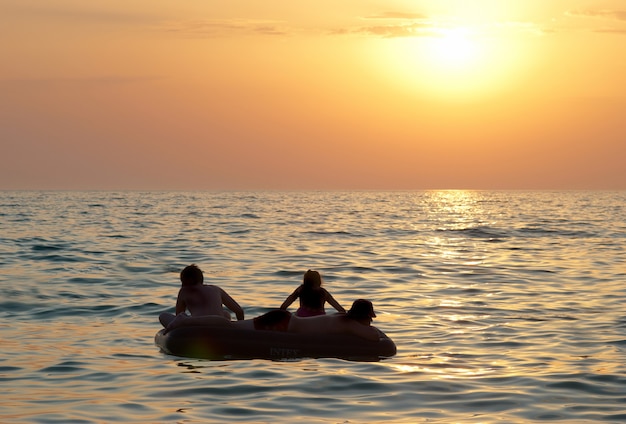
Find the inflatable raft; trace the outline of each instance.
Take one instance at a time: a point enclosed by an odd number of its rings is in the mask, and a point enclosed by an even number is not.
[[[166,335],[162,329],[155,336],[155,343],[165,353],[178,356],[215,360],[260,359],[280,360],[302,358],[338,358],[356,361],[375,361],[396,355],[396,344],[380,330],[380,339],[376,341],[367,340],[353,335],[337,334],[305,334],[282,331],[274,331],[202,326],[183,326],[170,331]]]

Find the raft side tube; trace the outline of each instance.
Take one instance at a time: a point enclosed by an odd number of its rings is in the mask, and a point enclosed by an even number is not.
[[[160,330],[155,336],[155,343],[165,353],[177,356],[216,360],[247,359],[265,359],[278,360],[308,358],[337,358],[358,361],[375,361],[396,355],[396,345],[387,335],[378,329],[381,336],[378,341],[367,340],[353,335],[339,334],[307,334],[272,331],[200,326],[180,327],[165,334]]]

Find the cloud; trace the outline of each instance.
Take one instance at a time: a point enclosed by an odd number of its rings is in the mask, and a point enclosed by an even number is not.
[[[598,30],[594,30],[594,32],[598,33],[613,34],[626,34],[626,29],[596,29]]]
[[[360,34],[371,35],[385,38],[408,37],[414,37],[427,35],[432,26],[428,19],[428,16],[420,13],[397,11],[386,11],[378,13],[360,18],[365,21],[379,21],[374,24],[359,26],[349,29],[334,30],[333,34]]]
[[[388,38],[413,37],[427,37],[438,36],[447,29],[458,28],[458,24],[454,20],[436,19],[420,13],[392,12],[383,12],[383,13],[367,16],[361,19],[368,21],[379,21],[371,25],[358,26],[351,29],[334,30],[333,34],[358,34]],[[492,34],[500,34],[512,33],[536,35],[543,35],[550,31],[541,28],[536,23],[528,22],[500,22],[473,26],[473,30],[485,35]]]
[[[626,10],[600,9],[588,9],[586,10],[578,9],[576,10],[571,10],[566,12],[566,16],[572,18],[581,18],[601,20],[605,23],[605,26],[601,28],[589,28],[590,31],[597,33],[622,35],[626,33],[626,28],[624,28],[622,24],[626,22]]]
[[[595,10],[571,10],[566,12],[566,16],[573,17],[594,18],[598,18],[621,21],[626,21],[626,10],[597,9]]]
[[[206,19],[202,20],[193,20],[170,22],[162,24],[159,29],[168,32],[176,33],[187,36],[212,38],[233,35],[257,35],[280,36],[288,35],[291,32],[279,21],[236,19],[227,19],[219,20]]]
[[[378,14],[367,16],[363,19],[392,19],[413,20],[422,20],[427,19],[427,16],[419,13],[386,11],[388,12],[383,12]]]
[[[372,25],[365,25],[333,31],[333,34],[359,34],[387,38],[410,37],[427,37],[439,34],[442,29],[451,28],[457,26],[454,21],[441,20],[421,13],[397,11],[386,11],[362,17],[363,21],[368,21]],[[567,28],[554,26],[556,20],[551,23],[540,24],[536,22],[524,21],[493,22],[489,24],[485,24],[473,28],[484,35],[495,35],[499,36],[515,34],[533,36],[544,36],[554,32],[567,31]],[[571,18],[601,19],[607,21],[617,23],[626,22],[626,10],[612,9],[580,9],[567,11],[564,16]],[[607,26],[603,28],[591,29],[598,33],[626,34],[626,28]]]
[[[416,23],[408,23],[410,24],[388,25],[365,26],[357,29],[354,32],[363,34],[379,36],[384,38],[407,37],[411,37],[424,36],[430,34],[431,25]]]

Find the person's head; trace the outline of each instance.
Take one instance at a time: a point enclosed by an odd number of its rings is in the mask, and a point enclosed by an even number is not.
[[[183,286],[187,286],[191,285],[202,284],[203,282],[203,272],[197,265],[193,264],[186,267],[181,271],[180,275],[180,279]]]
[[[308,270],[304,273],[303,282],[304,287],[309,288],[315,289],[321,287],[322,283],[322,279],[320,273],[317,271],[312,270]]]
[[[346,313],[346,317],[360,321],[366,321],[371,322],[372,318],[376,317],[373,306],[372,302],[368,300],[362,299],[358,299],[353,302],[351,309]]]

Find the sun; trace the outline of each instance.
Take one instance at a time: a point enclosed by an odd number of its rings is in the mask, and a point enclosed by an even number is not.
[[[443,29],[436,32],[431,36],[423,40],[425,54],[431,57],[433,64],[442,70],[453,71],[462,71],[472,66],[479,60],[482,53],[480,46],[477,41],[472,36],[471,32],[465,28],[453,28],[451,29]]]
[[[518,65],[519,51],[512,52],[512,48],[503,39],[468,26],[435,27],[411,37],[400,37],[381,41],[382,53],[385,57],[384,63],[378,65],[383,73],[390,76],[396,85],[401,85],[403,90],[416,92],[421,95],[441,99],[461,100],[476,99],[498,92],[511,82],[515,72],[514,68]]]
[[[473,97],[486,90],[485,83],[490,80],[489,74],[493,71],[489,67],[488,44],[476,31],[466,27],[436,28],[426,35],[410,41],[406,53],[413,58],[407,61],[406,65],[409,70],[413,69],[415,73],[414,77],[421,79],[421,86],[428,85],[428,91],[437,93],[439,97],[445,97],[458,99]]]

